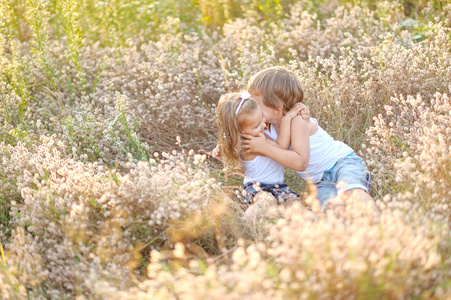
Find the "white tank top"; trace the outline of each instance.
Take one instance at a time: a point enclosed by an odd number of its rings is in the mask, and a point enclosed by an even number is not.
[[[245,169],[245,173],[244,184],[251,182],[259,182],[267,184],[279,184],[283,183],[284,177],[284,166],[280,164],[268,157],[262,156],[256,156],[253,160],[247,161],[242,161]]]
[[[309,163],[306,170],[301,172],[296,171],[300,176],[306,180],[311,180],[315,182],[320,181],[325,170],[332,168],[339,159],[345,157],[353,152],[353,149],[343,142],[334,140],[329,134],[318,125],[318,121],[314,118],[310,118],[311,121],[318,126],[318,131],[309,137],[310,147],[310,154]],[[265,129],[265,133],[272,138],[270,139],[276,140],[278,135],[274,127],[271,124],[270,131]]]

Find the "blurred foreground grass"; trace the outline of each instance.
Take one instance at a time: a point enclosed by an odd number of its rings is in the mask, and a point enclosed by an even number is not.
[[[451,267],[450,211],[451,199],[450,116],[451,70],[450,39],[451,1],[409,1],[283,0],[147,1],[0,0],[0,251],[0,298],[61,299],[77,298],[234,299],[248,298],[277,299],[447,299],[451,297]],[[216,145],[215,104],[221,94],[243,88],[250,75],[272,65],[286,65],[300,77],[312,115],[336,138],[345,141],[367,160],[372,176],[371,192],[382,211],[379,219],[359,207],[348,207],[345,220],[331,216],[315,224],[302,208],[295,205],[280,218],[269,218],[252,227],[244,221],[239,195],[241,177],[223,171],[221,163],[205,154]],[[286,182],[301,194],[307,186],[293,171],[286,170]]]

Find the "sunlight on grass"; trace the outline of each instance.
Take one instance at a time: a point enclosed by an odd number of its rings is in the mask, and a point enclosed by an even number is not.
[[[94,299],[101,298],[124,299],[447,299],[451,298],[449,274],[451,267],[451,153],[451,84],[451,1],[297,0],[192,0],[82,1],[0,0],[0,299]],[[250,76],[265,67],[284,65],[300,78],[311,114],[334,138],[344,141],[366,159],[372,178],[370,193],[376,199],[381,215],[374,215],[364,207],[349,205],[341,217],[330,213],[313,223],[311,212],[297,203],[252,224],[245,219],[241,194],[242,176],[225,171],[221,162],[210,155],[217,142],[216,104],[221,94],[244,89]],[[314,190],[289,169],[284,180],[307,201],[315,200]]]

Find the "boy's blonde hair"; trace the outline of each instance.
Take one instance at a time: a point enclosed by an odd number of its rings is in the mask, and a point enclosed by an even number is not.
[[[287,112],[298,102],[302,102],[304,96],[301,83],[296,74],[284,67],[277,66],[265,69],[252,76],[248,82],[247,89],[252,95],[261,96],[265,105],[272,108],[277,109],[282,101],[284,111]]]
[[[240,133],[246,119],[246,116],[253,112],[258,106],[256,99],[250,98],[244,100],[242,105],[237,114],[236,113],[238,107],[242,99],[242,93],[229,93],[221,96],[216,109],[217,123],[219,136],[218,137],[218,142],[220,147],[221,155],[224,159],[225,166],[230,170],[234,172],[242,172],[242,163],[239,157],[241,149],[241,140]]]

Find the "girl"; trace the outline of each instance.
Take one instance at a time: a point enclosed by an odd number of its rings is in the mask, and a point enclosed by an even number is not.
[[[263,133],[266,127],[266,121],[263,113],[255,98],[254,100],[248,92],[224,94],[220,99],[217,106],[217,123],[219,135],[219,141],[218,146],[225,165],[229,170],[240,173],[244,170],[244,197],[247,204],[255,203],[246,210],[246,216],[255,221],[265,210],[280,203],[287,205],[298,199],[299,195],[291,190],[284,182],[284,167],[280,164],[268,157],[258,155],[250,152],[243,153],[240,134],[255,137]],[[280,118],[280,135],[273,141],[268,141],[275,147],[281,147],[288,149],[290,142],[290,127],[291,119],[295,116],[304,108],[305,117],[309,119],[309,111],[301,103],[293,108]]]

